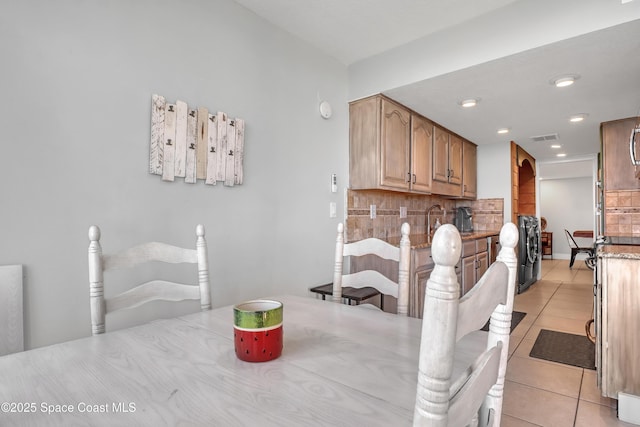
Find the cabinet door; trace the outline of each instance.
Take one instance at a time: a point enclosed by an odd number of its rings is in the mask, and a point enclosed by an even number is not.
[[[412,174],[410,187],[412,191],[416,191],[429,193],[431,190],[432,146],[434,127],[432,123],[417,115],[411,115],[412,125],[411,156],[411,166]]]
[[[631,164],[629,144],[631,132],[636,124],[638,119],[633,118],[608,122],[602,124],[603,151],[604,171],[604,191],[618,190],[640,189],[640,180],[636,179],[635,174],[635,168]],[[636,156],[640,158],[640,144],[637,144],[636,151]]]
[[[472,143],[465,140],[463,143],[463,181],[462,196],[468,198],[477,198],[477,147]]]
[[[476,255],[472,255],[467,257],[462,258],[461,262],[462,270],[461,297],[462,296],[471,290],[475,283],[476,267]]]
[[[475,283],[477,283],[487,270],[489,265],[489,259],[488,252],[484,252],[476,254],[476,278]]]
[[[449,183],[460,185],[462,184],[462,176],[463,154],[463,140],[459,137],[454,135],[450,135],[449,140]]]
[[[410,113],[405,109],[396,104],[382,98],[381,157],[381,185],[384,186],[407,190],[409,189],[409,164],[411,131],[410,120]]]
[[[414,313],[408,313],[412,317],[423,318],[424,306],[424,301],[427,284],[427,282],[434,268],[428,268],[428,269],[416,272],[414,278],[414,282],[416,286],[414,288],[416,291],[413,307],[414,307]]]
[[[433,170],[432,174],[433,180],[445,183],[448,183],[449,173],[449,165],[448,161],[449,155],[449,133],[437,126],[434,127],[433,150]]]

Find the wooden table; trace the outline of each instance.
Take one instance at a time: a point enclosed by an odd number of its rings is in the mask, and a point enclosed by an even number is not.
[[[575,237],[582,238],[593,238],[593,231],[591,230],[575,230],[573,233],[574,238]]]
[[[351,306],[305,297],[283,296],[274,298],[284,303],[284,349],[281,358],[265,363],[249,363],[238,360],[234,354],[232,310],[229,306],[172,319],[156,321],[140,326],[14,354],[0,358],[0,403],[9,402],[9,408],[23,413],[7,413],[4,403],[0,417],[0,425],[102,425],[171,426],[181,424],[187,425],[334,426],[398,426],[411,424],[415,399],[421,323],[419,319],[384,313],[360,306]]]

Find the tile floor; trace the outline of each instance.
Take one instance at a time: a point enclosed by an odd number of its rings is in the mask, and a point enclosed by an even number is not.
[[[568,266],[569,261],[544,259],[542,263],[542,278],[528,289],[515,297],[514,310],[528,313],[512,334],[510,342],[510,355],[506,376],[502,423],[503,427],[543,426],[568,427],[635,426],[616,419],[616,400],[601,397],[596,385],[596,371],[528,357],[540,329],[548,329],[577,334],[585,334],[585,323],[592,317],[593,293],[593,272],[587,268],[583,261],[577,260],[571,270]]]

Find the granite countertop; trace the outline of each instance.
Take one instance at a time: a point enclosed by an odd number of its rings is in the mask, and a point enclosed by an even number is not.
[[[500,232],[499,230],[486,230],[484,231],[476,231],[468,233],[462,233],[460,234],[463,241],[484,238],[491,236],[498,236]],[[427,240],[426,234],[413,234],[409,236],[411,244],[411,248],[416,249],[428,248],[432,245]],[[399,246],[400,240],[400,236],[396,236],[394,237],[390,237],[386,239],[382,239],[395,246]]]
[[[612,258],[635,259],[640,260],[640,246],[634,245],[604,245],[598,248],[597,256],[605,258]]]

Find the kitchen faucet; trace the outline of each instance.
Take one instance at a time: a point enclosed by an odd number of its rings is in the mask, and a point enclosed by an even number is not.
[[[435,204],[428,208],[427,213],[427,242],[430,243],[431,241],[431,223],[430,219],[431,211],[436,208],[438,209],[442,209],[441,205],[437,204]]]

